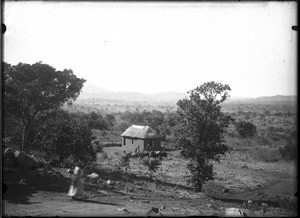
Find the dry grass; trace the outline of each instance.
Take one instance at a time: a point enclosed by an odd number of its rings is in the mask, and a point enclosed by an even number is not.
[[[144,193],[154,194],[161,196],[171,196],[178,199],[183,198],[193,199],[202,198],[206,196],[218,196],[226,189],[231,194],[241,194],[256,191],[259,189],[275,184],[286,178],[296,178],[296,165],[290,162],[279,161],[275,162],[266,162],[262,160],[254,161],[249,154],[251,147],[242,147],[238,150],[232,151],[223,157],[219,163],[214,163],[215,180],[209,181],[203,185],[203,193],[196,193],[192,187],[186,183],[186,177],[189,173],[186,167],[188,161],[181,158],[178,151],[168,151],[168,159],[162,161],[162,167],[157,170],[154,174],[154,181],[150,182],[147,178],[147,169],[139,159],[131,159],[129,174],[142,179],[137,181],[133,180],[127,184],[134,190],[143,190]],[[114,170],[120,159],[123,154],[123,147],[108,147],[103,150],[108,154],[105,159],[101,154],[98,159],[101,166]],[[279,198],[282,208],[288,208],[282,199],[286,199],[294,193],[286,193]]]

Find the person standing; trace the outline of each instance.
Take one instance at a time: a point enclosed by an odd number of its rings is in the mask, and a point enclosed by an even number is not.
[[[73,173],[71,177],[71,184],[69,189],[68,196],[70,196],[73,198],[80,198],[85,197],[84,187],[83,176],[84,175],[83,171],[79,166],[75,166]]]

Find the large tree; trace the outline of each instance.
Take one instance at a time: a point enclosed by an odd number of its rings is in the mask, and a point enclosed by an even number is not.
[[[85,80],[76,77],[71,70],[66,69],[62,71],[58,71],[49,65],[39,62],[31,65],[29,64],[20,63],[14,66],[4,63],[4,106],[5,112],[11,114],[21,121],[20,122],[22,129],[21,149],[26,149],[29,142],[28,139],[28,135],[33,121],[39,116],[56,109],[65,103],[71,104],[78,96]]]
[[[77,113],[69,113],[61,109],[58,109],[44,116],[40,116],[39,119],[34,122],[33,125],[35,131],[30,131],[30,136],[32,140],[31,146],[36,149],[43,153],[46,160],[58,160],[58,163],[68,162],[69,158],[73,158],[74,162],[80,161],[83,163],[96,160],[96,154],[92,143],[95,138],[93,135],[91,130],[83,116]]]
[[[190,181],[196,189],[197,191],[201,191],[203,184],[207,181],[213,179],[212,161],[219,161],[220,156],[224,154],[228,149],[228,148],[224,139],[224,134],[228,126],[233,119],[229,116],[222,113],[220,104],[226,100],[228,96],[228,91],[231,90],[229,86],[212,81],[203,84],[188,92],[190,94],[189,98],[182,99],[177,102],[178,108],[177,112],[180,116],[181,134],[178,141],[178,146],[182,149],[181,154],[183,157],[190,160],[187,167],[190,171],[191,175]]]

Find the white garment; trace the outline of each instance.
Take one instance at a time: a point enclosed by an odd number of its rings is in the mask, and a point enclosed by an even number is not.
[[[85,194],[84,191],[84,185],[82,177],[83,175],[83,170],[82,170],[77,166],[75,166],[74,173],[72,176],[72,181],[69,189],[68,196],[76,197],[83,196]]]

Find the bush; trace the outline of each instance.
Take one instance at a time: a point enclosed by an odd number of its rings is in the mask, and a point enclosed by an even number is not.
[[[258,161],[269,162],[276,162],[280,160],[281,158],[281,156],[277,149],[274,149],[266,147],[255,147],[250,151],[251,159]]]
[[[240,136],[243,138],[251,137],[255,135],[257,130],[256,126],[250,122],[246,121],[240,121],[235,123],[235,127]]]
[[[104,152],[103,151],[103,147],[104,147],[102,143],[98,140],[97,139],[93,141],[92,144],[93,147],[95,152],[98,153]]]
[[[131,155],[131,151],[130,153],[126,153],[126,151],[124,151],[124,155],[121,157],[120,162],[120,167],[124,167],[125,169],[126,174],[127,172],[127,170],[130,169],[130,163]]]
[[[290,160],[292,161],[297,160],[297,150],[296,135],[296,131],[293,131],[290,135],[288,139],[287,138],[287,143],[283,148],[279,148],[279,151],[282,157],[286,160]]]
[[[149,177],[151,181],[152,179],[153,173],[157,171],[158,170],[160,165],[161,165],[161,162],[157,159],[150,157],[152,158],[147,158],[143,159],[143,165],[145,165],[148,169]]]

